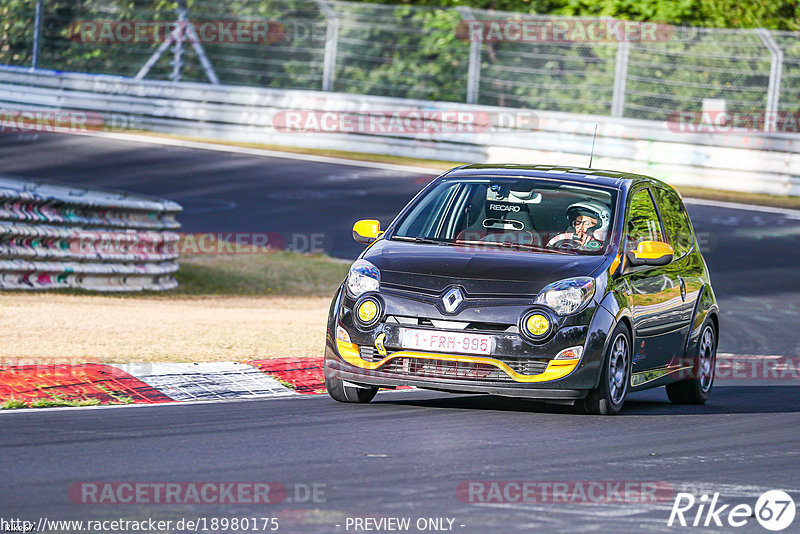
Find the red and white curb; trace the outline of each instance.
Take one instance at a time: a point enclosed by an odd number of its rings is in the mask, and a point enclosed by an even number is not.
[[[33,402],[38,400],[73,401],[96,399],[103,404],[146,404],[191,401],[275,397],[324,393],[323,358],[281,358],[240,362],[104,364],[0,366],[0,403],[11,401]]]
[[[84,364],[72,365],[63,364],[39,365],[0,366],[0,405],[12,401],[21,401],[28,405],[40,400],[50,400],[65,405],[70,401],[82,401],[95,399],[102,404],[152,404],[176,402],[301,396],[325,393],[323,363],[323,357],[310,358],[284,358],[235,362],[193,363]],[[800,358],[787,358],[780,356],[751,356],[720,353],[717,360],[717,384],[725,385],[796,385],[800,374]]]

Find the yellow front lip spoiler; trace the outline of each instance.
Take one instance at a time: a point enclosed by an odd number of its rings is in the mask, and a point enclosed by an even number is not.
[[[337,339],[336,343],[339,354],[349,364],[363,369],[374,370],[382,366],[390,360],[402,357],[410,357],[422,359],[489,364],[498,368],[504,372],[516,382],[529,383],[545,382],[562,378],[570,374],[578,365],[581,359],[565,360],[551,360],[546,369],[542,373],[535,375],[525,375],[517,373],[506,364],[500,361],[486,357],[401,351],[395,352],[376,362],[369,362],[361,359],[357,344],[345,342]]]

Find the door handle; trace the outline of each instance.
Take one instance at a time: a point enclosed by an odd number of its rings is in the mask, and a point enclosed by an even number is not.
[[[681,277],[679,278],[680,288],[680,292],[682,300],[683,301],[687,300],[686,299],[686,287],[684,279]]]

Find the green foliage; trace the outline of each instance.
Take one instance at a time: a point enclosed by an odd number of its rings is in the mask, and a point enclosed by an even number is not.
[[[763,28],[795,31],[800,29],[800,1],[793,0],[585,0],[355,0],[377,3],[443,7],[468,6],[473,8],[555,15],[578,16],[606,16],[625,20],[654,21],[678,25],[691,25],[721,28]]]
[[[5,401],[0,405],[0,409],[19,409],[27,407],[27,404],[24,400],[12,398]]]
[[[440,0],[379,0],[383,5],[360,1],[331,3],[339,21],[334,91],[442,101],[465,102],[470,42],[457,31],[464,18],[456,8],[460,6],[563,16],[598,16],[690,26],[800,30],[800,0]],[[771,55],[753,32],[737,33],[678,27],[674,38],[660,43],[633,43],[630,48],[624,117],[663,120],[673,110],[699,110],[704,98],[725,98],[730,109],[758,110],[765,106]],[[483,42],[478,102],[482,104],[607,115],[610,111],[618,46],[612,42],[535,43]],[[222,84],[321,90],[327,22],[314,0],[187,0],[192,20],[266,20],[279,22],[285,30],[285,38],[275,43],[205,43],[203,47]],[[135,76],[160,43],[107,43],[81,42],[73,32],[77,21],[139,20],[144,21],[175,21],[178,0],[46,0],[39,67],[57,70]],[[0,5],[0,64],[30,66],[35,0],[4,0]],[[774,35],[785,54],[781,100],[782,110],[800,109],[800,40],[793,34]],[[183,44],[181,81],[204,82],[208,79],[190,43]],[[148,79],[171,79],[174,47],[169,48],[153,66]],[[490,11],[475,14],[482,21],[493,16]],[[495,12],[502,20],[514,15]]]
[[[370,24],[366,16],[372,11],[372,7],[362,11],[350,10],[340,33],[343,42],[339,46],[340,59],[335,90],[347,92],[451,101],[462,101],[466,92],[466,78],[469,53],[469,42],[458,38],[456,29],[462,18],[456,10],[415,10],[405,7],[398,7],[389,13],[389,18],[380,24]]]

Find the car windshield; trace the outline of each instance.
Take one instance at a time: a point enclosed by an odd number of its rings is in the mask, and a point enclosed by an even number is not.
[[[487,247],[502,247],[531,252],[594,254],[603,254],[608,246],[613,222],[616,191],[595,187],[526,178],[473,178],[449,180],[445,179],[417,201],[398,223],[392,239],[443,244],[481,245]]]

